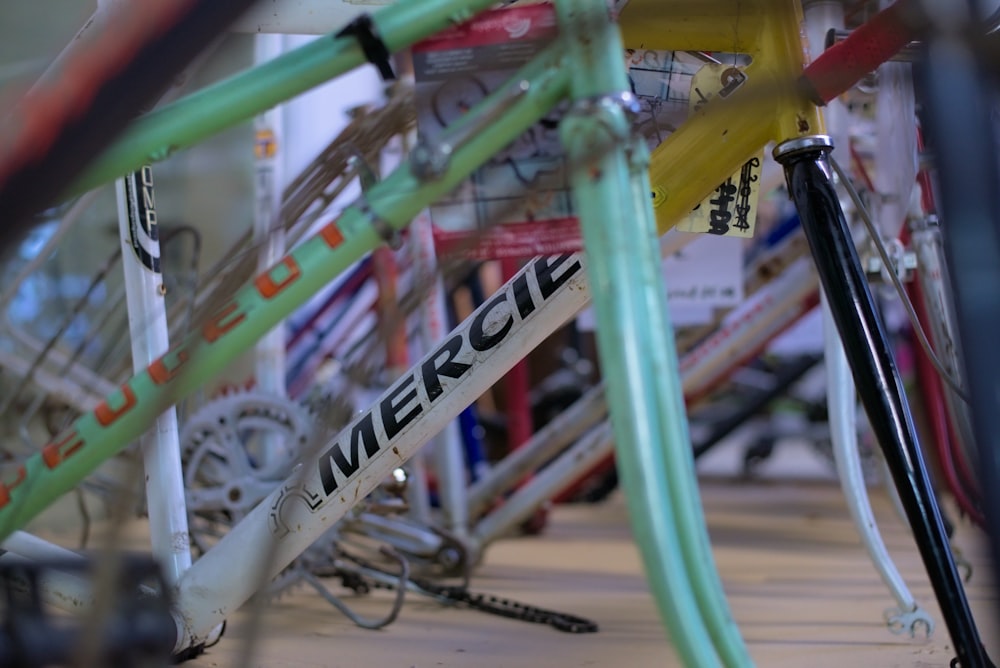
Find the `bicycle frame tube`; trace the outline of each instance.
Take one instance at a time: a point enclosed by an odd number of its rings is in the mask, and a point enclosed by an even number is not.
[[[425,439],[451,417],[439,400],[446,382],[452,391],[474,398],[505,369],[494,368],[467,375],[477,356],[467,357],[467,346],[484,353],[502,341],[513,325],[515,305],[522,318],[536,311],[531,283],[520,274],[500,298],[487,301],[466,331],[450,338],[420,364],[420,371],[403,377],[379,402],[380,425],[368,411],[338,437],[313,467],[306,467],[263,502],[183,578],[178,598],[184,627],[180,646],[197,641],[256,589],[256,580],[232,569],[231,551],[239,546],[279,538],[269,554],[242,551],[245,568],[263,579],[277,572],[380,481],[387,467],[408,458]],[[682,551],[671,516],[661,517],[643,500],[635,514],[660,540],[650,562],[651,575],[659,581],[658,602],[667,608],[668,624],[683,656],[715,661],[715,640],[730,666],[748,663],[740,638],[725,638],[731,621],[720,590],[711,591],[711,570],[692,571],[710,563],[702,517],[687,514],[684,540],[698,542],[701,549]],[[600,193],[624,209],[624,220],[638,220],[644,234],[623,236],[638,246],[649,235],[642,272],[645,283],[652,286],[629,311],[630,316],[653,312],[665,317],[666,309],[655,256],[656,246],[644,179],[646,153],[636,144],[627,154],[614,138],[630,134],[624,110],[616,109],[613,97],[592,99],[587,92],[589,81],[576,91],[583,104],[594,103],[595,119],[585,113],[565,130],[583,152],[576,164],[590,166],[589,177],[598,172],[598,183],[585,182],[587,195]],[[601,0],[579,14],[564,8],[563,19],[599,47],[614,50],[617,42],[610,33]],[[662,433],[651,439],[617,439],[637,446],[639,459],[653,462],[643,473],[648,485],[661,485],[650,497],[658,503],[678,503],[662,487],[663,456]],[[657,432],[664,426],[652,417],[670,400],[683,418],[680,392],[660,387],[651,392],[632,387],[628,397],[646,408],[639,417]],[[530,265],[543,298],[553,299],[557,287],[575,301],[581,297],[578,285],[553,286],[550,260],[541,259]],[[601,62],[603,54],[589,54],[587,72],[601,71],[607,76],[598,87],[614,86],[615,68],[625,81],[620,53]],[[699,505],[696,495],[692,503],[693,463],[674,462],[675,479],[687,476],[684,504]],[[602,214],[595,221],[617,220],[619,213],[578,201],[578,209]],[[530,317],[520,331],[536,344],[541,338]],[[579,259],[562,257],[554,263],[567,267],[560,277],[580,268]],[[644,346],[658,352],[672,350],[672,341]],[[698,594],[688,587],[688,577],[699,582]],[[672,434],[674,441],[687,439],[681,418],[681,434]],[[653,366],[665,371],[671,366],[668,360]],[[393,442],[408,427],[408,440]],[[546,324],[557,327],[566,317],[559,317]],[[642,323],[632,331],[646,332],[649,323]],[[626,355],[633,355],[637,347],[625,345]],[[655,435],[640,427],[642,437]],[[711,639],[704,620],[712,623]],[[628,414],[618,420],[631,424]],[[668,323],[658,329],[669,334]],[[472,339],[478,330],[479,346]]]
[[[682,387],[689,407],[711,391],[716,385],[804,315],[818,302],[818,282],[806,263],[800,260],[799,243],[794,238],[746,272],[746,306],[733,310],[726,322],[721,319],[711,327],[710,334],[699,342],[685,346],[678,343]],[[468,514],[474,520],[488,511],[490,505],[534,470],[563,451],[584,433],[606,417],[607,408],[604,383],[599,383],[534,435],[530,443],[505,457],[468,489]],[[685,246],[693,237],[686,235],[661,242],[661,255],[666,256]],[[745,316],[740,315],[743,307],[750,311]]]
[[[32,459],[0,488],[0,537],[18,527],[78,481],[98,463],[123,447],[160,411],[224,367],[236,345],[251,341],[380,240],[369,225],[370,213],[351,206],[340,219],[256,281],[270,291],[280,284],[281,292],[268,299],[250,287],[220,311],[201,334],[193,335],[48,445],[43,456]],[[181,147],[202,139],[213,130],[196,121],[236,102],[246,118],[324,77],[341,72],[361,60],[354,47],[337,38],[330,43],[308,45],[257,69],[175,103],[142,119],[85,177],[96,183],[142,164],[159,146]],[[479,162],[472,156],[489,155],[527,127],[558,99],[564,76],[556,67],[554,49],[522,73],[529,81],[539,74],[538,80],[495,126],[510,132],[483,132],[456,153],[446,176],[421,188],[405,170],[399,170],[372,190],[370,200],[384,202],[377,215],[398,229],[422,206],[455,186]],[[422,3],[404,1],[377,14],[382,36],[396,47],[411,43],[452,19],[467,17],[474,8],[459,0],[447,0],[439,11],[428,10]],[[666,163],[681,165],[696,152],[692,146],[714,145],[712,138],[733,127],[734,118],[751,125],[775,115],[774,101],[759,115],[723,109],[709,117],[702,113],[672,136],[685,135],[683,143],[669,140],[657,153],[672,158],[654,161],[653,170]],[[726,165],[742,158],[704,164],[705,183],[717,183],[725,177]],[[255,89],[275,85],[274,78],[298,79],[293,74],[297,67],[303,80],[260,98]],[[668,192],[681,191],[688,175],[673,169],[663,173]],[[661,233],[676,221],[663,217],[662,206],[659,219]],[[477,108],[483,110],[507,93],[500,91]],[[40,476],[45,492],[28,492]],[[687,198],[695,201],[711,190],[710,185]],[[222,127],[232,122],[231,118],[212,126]],[[334,56],[340,52],[349,52],[339,61]],[[777,28],[771,28],[770,37],[776,39]],[[475,111],[463,120],[475,119]]]
[[[152,169],[147,166],[116,181],[120,239],[134,372],[139,372],[170,349],[165,301],[166,293],[160,260],[161,250],[155,207]],[[141,440],[146,484],[146,496],[150,525],[151,547],[169,583],[175,583],[191,563],[190,542],[185,504],[176,407],[170,405],[161,413]]]
[[[945,250],[939,226],[925,221],[912,222],[911,243],[918,259],[918,279],[930,330],[930,337],[947,372],[965,388],[960,341],[955,325],[957,321],[954,305],[947,296],[954,294],[944,255]],[[967,483],[977,484],[968,467],[969,455],[975,453],[975,443],[969,406],[950,388],[943,388],[943,397],[953,432],[953,438],[963,454],[960,472]]]
[[[433,237],[432,224],[428,216],[419,216],[410,229],[410,237],[413,271],[416,276],[436,276],[421,306],[420,315],[420,335],[421,351],[427,351],[444,340],[447,330],[446,290],[437,269],[438,265]],[[437,466],[438,490],[441,507],[446,519],[446,529],[463,539],[468,531],[469,519],[466,468],[458,421],[452,421],[439,434],[433,446]],[[428,497],[426,490],[419,490],[424,498]]]
[[[471,533],[476,549],[481,549],[486,545],[506,535],[510,535],[510,530],[526,519],[547,500],[559,493],[568,485],[614,452],[614,440],[610,424],[604,421],[574,443],[561,455],[517,489],[501,507],[487,515],[475,524]]]
[[[753,60],[746,70],[747,82],[721,104],[708,104],[654,150],[649,173],[657,222],[661,228],[683,217],[766,143],[824,131],[823,121],[816,108],[795,96],[789,84],[801,74],[806,60],[802,31],[803,17],[799,0],[630,0],[620,19],[625,45],[640,45],[649,50],[700,50],[748,54]],[[736,113],[725,111],[728,103],[740,108]]]
[[[250,120],[255,116],[312,88],[367,63],[356,38],[330,34],[266,63],[189,96],[142,118],[92,164],[70,189],[70,193],[83,192],[140,167],[144,163],[162,160],[178,150],[189,147],[218,132]],[[403,0],[378,12],[373,17],[376,34],[380,35],[390,53],[394,53],[452,25],[465,20],[494,4],[493,0]]]
[[[438,432],[466,406],[485,391],[528,350],[536,346],[583,307],[589,298],[579,254],[535,259],[423,359],[382,394],[378,401],[318,452],[304,459],[300,468],[262,502],[189,570],[182,580],[177,597],[183,632],[179,649],[201,641],[210,630],[250,597],[254,591],[304,550]]]
[[[612,360],[612,376],[643,379],[639,385],[614,394],[618,442],[646,444],[636,453],[623,448],[630,479],[643,482],[630,504],[663,509],[662,516],[640,517],[644,545],[656,541],[661,553],[645,556],[660,605],[672,606],[671,634],[687,662],[718,663],[717,648],[729,666],[749,663],[714,576],[695,484],[680,390],[649,377],[676,379],[676,362],[656,260],[645,149],[618,139],[629,137],[628,118],[614,97],[627,89],[620,44],[608,26],[602,0],[587,7],[578,2],[559,6],[562,18],[578,22],[573,47],[577,115],[563,126],[575,165],[597,169],[579,170],[574,177],[589,253],[606,262],[592,268],[592,283],[599,287],[599,321],[621,325],[603,334],[602,359]],[[504,104],[504,119],[477,133],[455,152],[442,178],[422,186],[403,168],[372,189],[370,194],[226,304],[207,325],[59,437],[0,489],[0,537],[6,535],[143,430],[155,413],[197,387],[357,257],[380,242],[372,223],[399,229],[430,201],[450,191],[476,166],[540,118],[566,91],[570,75],[557,69],[559,57],[552,48],[518,76],[532,83],[512,104]],[[772,136],[795,136],[822,128],[816,110],[790,98],[748,94],[776,77],[800,73],[802,62],[795,2],[782,0],[785,11],[769,13],[753,66],[762,74],[746,85],[749,106],[709,105],[657,151],[651,172],[667,196],[654,200],[660,231],[665,231]],[[363,60],[353,39],[321,39],[272,63],[175,104],[137,123],[124,141],[112,147],[76,186],[80,189],[128,171],[153,155],[160,157],[246,118]],[[254,591],[256,582],[231,565],[245,561],[251,571],[260,566],[265,549],[254,539],[271,537],[267,516],[281,489],[240,524],[181,579],[179,599],[185,626],[179,648],[201,638]],[[391,50],[405,45],[493,3],[484,1],[442,0],[431,5],[420,0],[406,0],[377,15],[378,28]],[[279,568],[312,541],[303,533],[331,523],[366,490],[355,478],[336,480],[334,452],[322,458],[343,497],[330,498],[317,518],[300,502],[278,516],[289,532],[271,566]],[[359,449],[369,441],[353,440],[354,458],[369,490],[380,480],[379,470],[398,462],[388,455],[381,465],[364,464]],[[716,33],[727,32],[730,50],[753,51],[733,41],[728,9],[713,18]],[[511,96],[506,88],[462,119],[471,127],[497,99]],[[316,461],[309,477],[288,483],[325,489]],[[404,410],[407,386],[398,384],[389,410]],[[438,348],[432,371],[454,361],[448,350]],[[635,229],[610,233],[608,221],[635,223]],[[428,413],[413,426],[431,430]],[[494,313],[490,327],[502,327],[502,313]],[[678,524],[694,541],[678,541]],[[537,281],[524,290],[537,299]],[[476,382],[489,383],[488,374],[476,374]],[[520,308],[516,295],[506,299]],[[493,299],[482,308],[498,308]],[[601,145],[612,151],[593,153]],[[778,64],[764,68],[770,57]]]
[[[575,441],[592,438],[598,429],[597,423],[606,422],[607,402],[605,386],[603,382],[591,389],[580,399],[541,430],[523,447],[506,457],[485,477],[469,489],[469,515],[477,520],[471,531],[480,550],[488,542],[503,535],[541,503],[564,489],[592,468],[591,461],[596,452],[611,453],[611,445],[589,440],[587,445],[571,445]],[[817,303],[818,281],[808,262],[800,261],[766,285],[748,310],[753,319],[735,318],[740,324],[734,328],[720,327],[721,339],[711,336],[680,359],[681,383],[688,405],[723,380],[810,310]],[[530,474],[543,465],[543,478],[534,479],[505,498],[502,508],[481,518],[493,502],[515,488]],[[699,360],[695,366],[684,364],[688,358]]]
[[[663,286],[647,173],[649,156],[643,141],[631,138],[631,98],[619,35],[608,19],[604,0],[557,3],[557,11],[574,65],[571,91],[575,104],[560,125],[560,135],[567,153],[575,209],[579,212],[598,327],[597,340],[613,421],[620,473],[629,499],[631,521],[639,541],[651,587],[678,653],[689,665],[744,665],[751,662],[732,618],[715,570],[697,490],[675,350]]]
[[[887,339],[875,309],[846,221],[827,171],[826,155],[830,148],[828,137],[814,137],[781,144],[775,151],[775,157],[785,168],[790,193],[797,206],[835,322],[856,379],[859,394],[890,469],[961,665],[966,666],[990,666],[958,574],[916,436],[908,406],[905,402],[899,375],[888,348]]]
[[[489,156],[502,149],[550,110],[565,91],[566,74],[557,67],[560,55],[551,48],[518,73],[518,97],[511,102],[508,87],[490,97],[458,123],[476,123],[496,99],[506,100],[504,123],[494,123],[457,148],[441,178],[422,184],[404,164],[371,190],[366,199],[346,209],[341,216],[224,304],[199,331],[194,333],[77,421],[17,470],[13,480],[6,480],[0,488],[0,540],[21,526],[59,496],[69,490],[100,463],[139,436],[160,413],[221,371],[226,365],[344,269],[382,241],[375,227],[400,230],[424,207],[453,189]]]

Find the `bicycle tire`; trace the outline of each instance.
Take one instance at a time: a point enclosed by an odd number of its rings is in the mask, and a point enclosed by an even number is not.
[[[1000,182],[1000,167],[996,157],[997,131],[991,124],[990,109],[996,107],[996,83],[987,77],[983,67],[965,47],[944,40],[929,46],[930,53],[919,73],[932,147],[939,162],[938,178],[941,205],[946,223],[942,227],[948,264],[952,271],[953,290],[978,450],[980,483],[993,556],[994,572],[1000,574],[1000,501],[1000,450],[992,443],[1000,429],[1000,356],[996,354],[995,333],[1000,325],[1000,308],[994,288],[1000,283],[1000,207],[995,196],[995,188]],[[950,100],[959,100],[963,104],[948,104]]]

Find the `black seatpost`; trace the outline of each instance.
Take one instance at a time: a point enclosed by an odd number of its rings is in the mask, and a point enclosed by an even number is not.
[[[782,143],[774,150],[774,157],[783,166],[791,197],[795,204],[851,368],[862,403],[890,470],[956,651],[958,664],[963,668],[987,668],[993,666],[984,650],[955,564],[940,513],[917,440],[913,423],[887,338],[871,294],[831,177],[827,156],[832,147],[830,137],[819,135],[799,138]]]

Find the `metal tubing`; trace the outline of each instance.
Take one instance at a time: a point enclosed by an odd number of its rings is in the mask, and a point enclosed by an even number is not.
[[[479,308],[438,347],[384,393],[380,399],[325,445],[322,454],[313,454],[185,573],[177,592],[178,621],[184,629],[177,650],[204,641],[206,633],[247,600],[261,583],[274,576],[382,482],[392,469],[405,462],[473,400],[495,383],[526,351],[535,347],[584,307],[588,298],[582,256],[574,255],[535,259],[493,299]],[[514,287],[527,280],[534,304],[518,319]],[[245,550],[247,545],[270,546],[266,549]]]
[[[257,114],[366,63],[360,43],[352,37],[339,37],[331,34],[308,43],[261,66],[234,76],[139,119],[106,151],[102,154],[70,188],[71,193],[88,190],[151,161],[162,160],[178,150],[189,147],[218,132],[252,119]],[[377,31],[392,54],[492,5],[495,0],[438,0],[432,4],[425,0],[402,0],[373,16]]]
[[[913,249],[917,255],[917,275],[930,329],[930,338],[935,347],[935,351],[948,373],[959,382],[960,387],[968,392],[968,384],[962,362],[962,349],[957,326],[958,321],[953,301],[949,296],[954,294],[950,273],[945,257],[940,227],[925,220],[912,226],[911,241]],[[952,429],[950,437],[956,441],[962,455],[961,467],[958,472],[966,483],[974,486],[978,483],[970,474],[970,465],[976,461],[976,442],[973,430],[970,406],[946,384],[942,383],[942,395]]]
[[[477,548],[481,549],[499,538],[509,534],[511,529],[526,519],[545,502],[553,497],[614,451],[614,441],[610,424],[606,421],[580,439],[557,460],[537,473],[531,480],[517,490],[500,509],[488,515],[476,525],[473,535]]]
[[[730,612],[714,564],[697,488],[675,348],[661,274],[648,174],[649,155],[642,141],[633,139],[627,108],[629,86],[621,54],[623,47],[604,0],[557,2],[557,13],[573,64],[571,88],[575,104],[560,126],[560,135],[566,147],[575,209],[579,212],[598,327],[598,343],[615,431],[619,470],[629,501],[631,522],[642,553],[649,582],[678,653],[688,665],[746,665],[752,663]]]
[[[492,502],[534,471],[546,461],[558,455],[585,432],[606,417],[607,409],[604,384],[601,383],[590,390],[554,419],[534,434],[531,440],[522,447],[506,456],[492,468],[490,472],[468,490],[469,517],[477,518],[487,511]]]
[[[429,279],[431,284],[420,310],[420,341],[423,351],[428,351],[442,342],[447,334],[448,316],[446,302],[447,295],[439,268],[430,217],[421,214],[410,226],[413,273],[417,277],[416,282]],[[440,504],[444,514],[445,527],[461,538],[468,533],[470,517],[467,476],[458,421],[451,421],[436,438],[432,446],[438,479]]]
[[[455,153],[445,174],[437,181],[421,184],[402,166],[371,190],[369,198],[347,208],[341,216],[298,247],[280,263],[232,297],[199,331],[192,332],[170,353],[130,380],[91,413],[83,415],[42,452],[25,461],[23,475],[8,502],[0,507],[0,538],[19,528],[101,463],[141,434],[165,408],[186,396],[223,368],[316,291],[381,241],[372,223],[377,217],[395,229],[401,229],[427,204],[452,190],[490,155],[502,148],[543,116],[564,94],[568,76],[555,66],[561,58],[560,52],[550,48],[519,72],[518,78],[532,82],[530,89],[501,125],[496,124]],[[465,117],[476,116],[484,108],[476,106]]]
[[[845,353],[831,313],[828,300],[824,294],[822,298],[823,325],[829,419],[834,458],[841,486],[853,521],[877,571],[898,605],[898,611],[886,611],[890,631],[908,630],[913,634],[917,624],[925,624],[927,637],[931,635],[934,626],[933,620],[927,612],[922,610],[907,586],[887,550],[878,528],[870,503],[858,448],[856,425],[856,389]]]
[[[965,668],[991,665],[982,646],[952,555],[941,517],[917,441],[913,424],[890,349],[836,193],[831,183],[826,158],[829,147],[828,138],[813,137],[786,142],[775,149],[775,158],[784,166],[791,196],[795,203],[850,363],[870,423],[884,453],[904,505],[918,546],[961,664]]]
[[[116,181],[119,229],[133,369],[138,374],[170,348],[165,300],[166,292],[160,260],[161,253],[154,198],[152,169],[147,166]],[[168,583],[174,584],[191,564],[190,545],[176,407],[170,406],[157,416],[141,439],[152,552],[161,565]]]

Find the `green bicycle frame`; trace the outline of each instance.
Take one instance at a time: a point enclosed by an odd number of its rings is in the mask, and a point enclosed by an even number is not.
[[[0,539],[9,535],[141,434],[159,413],[202,385],[342,271],[403,227],[421,210],[459,185],[471,172],[533,125],[567,95],[575,102],[560,130],[572,164],[570,176],[585,241],[589,277],[599,324],[598,341],[609,392],[619,463],[635,530],[656,599],[679,654],[688,665],[749,665],[749,656],[729,613],[713,564],[694,477],[674,343],[659,272],[656,225],[649,196],[648,151],[631,136],[628,89],[621,41],[602,0],[557,0],[562,39],[527,66],[512,80],[457,122],[452,134],[464,137],[437,178],[420,180],[406,164],[368,191],[360,201],[228,301],[195,332],[44,447],[0,487]],[[82,192],[207,137],[365,62],[354,38],[330,36],[141,118],[74,186],[72,192]],[[374,15],[378,31],[392,52],[405,47],[493,4],[482,0],[405,0]],[[498,109],[503,119],[488,124]]]
[[[101,463],[137,438],[157,415],[214,377],[254,342],[368,252],[384,242],[379,229],[401,230],[426,206],[454,189],[490,156],[504,148],[548,112],[566,93],[568,76],[558,65],[560,55],[551,48],[519,73],[519,79],[532,82],[518,100],[505,108],[504,121],[478,134],[452,155],[447,169],[438,179],[422,183],[405,164],[372,188],[361,201],[345,209],[337,220],[333,221],[220,307],[201,327],[88,413],[82,416],[46,446],[0,487],[0,539],[4,538],[73,487]],[[473,124],[507,93],[500,90],[455,125]]]

